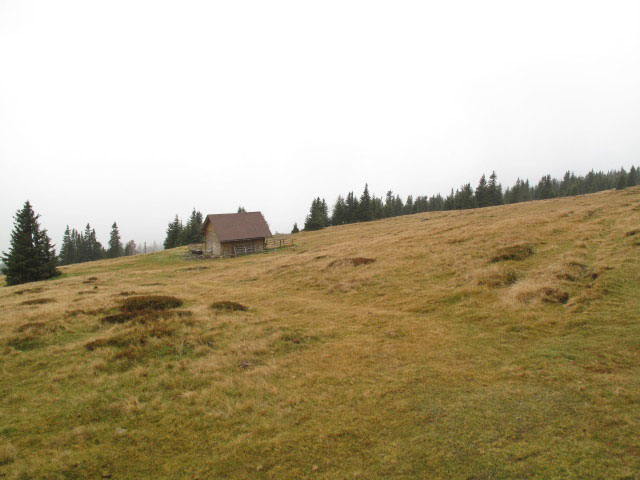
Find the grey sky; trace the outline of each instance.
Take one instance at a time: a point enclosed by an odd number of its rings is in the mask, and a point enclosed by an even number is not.
[[[117,221],[124,240],[162,241],[166,225],[176,213],[186,217],[194,205],[204,213],[236,211],[238,204],[264,213],[273,230],[289,231],[294,221],[302,223],[313,196],[324,196],[331,204],[338,194],[353,189],[360,193],[366,181],[378,196],[391,189],[402,195],[442,193],[495,168],[502,183],[512,183],[518,175],[536,180],[543,174],[561,175],[566,170],[608,169],[640,163],[640,1],[445,1],[440,2],[270,1],[56,1],[0,0],[0,250],[8,247],[13,213],[29,198],[58,246],[66,223],[81,229],[89,221],[105,244],[112,221]]]

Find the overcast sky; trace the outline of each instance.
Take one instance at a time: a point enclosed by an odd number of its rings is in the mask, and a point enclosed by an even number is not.
[[[81,229],[89,221],[105,245],[112,222],[117,221],[124,240],[162,242],[167,224],[177,212],[186,218],[193,206],[205,213],[234,212],[239,205],[263,212],[274,231],[290,231],[294,221],[302,224],[312,198],[320,194],[332,204],[338,193],[362,189],[366,181],[377,196],[390,189],[402,195],[444,193],[495,169],[501,182],[510,184],[519,176],[536,181],[544,174],[561,175],[567,168],[579,172],[640,164],[640,1],[385,1],[180,1],[0,0],[0,250],[7,250],[13,215],[29,198],[58,247],[66,224]]]

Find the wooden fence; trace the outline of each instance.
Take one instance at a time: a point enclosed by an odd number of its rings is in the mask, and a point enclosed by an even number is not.
[[[266,245],[265,245],[267,249],[271,249],[294,245],[293,241],[293,237],[289,235],[282,235],[280,234],[266,239]]]

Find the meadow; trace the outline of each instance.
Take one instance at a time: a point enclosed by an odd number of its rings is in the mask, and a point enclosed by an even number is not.
[[[427,213],[295,234],[295,246],[237,258],[189,261],[185,248],[63,267],[64,276],[48,281],[0,288],[0,479],[158,478],[175,479],[550,479],[640,479],[640,186],[623,190],[465,211]]]

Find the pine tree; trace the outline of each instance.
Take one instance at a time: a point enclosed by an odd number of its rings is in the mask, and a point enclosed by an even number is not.
[[[246,213],[246,211],[244,207],[240,206],[239,205],[237,212],[238,213]]]
[[[346,206],[345,219],[345,223],[350,223],[358,221],[358,217],[359,205],[357,197],[355,196],[353,192],[348,192],[345,202]]]
[[[368,188],[368,184],[365,184],[364,190],[360,198],[358,212],[355,221],[359,221],[361,222],[373,220],[372,206],[371,201],[371,197]]]
[[[326,225],[326,217],[328,217],[328,213],[326,210],[326,202],[318,197],[313,200],[311,205],[309,214],[306,218],[304,228],[307,231],[323,229]]]
[[[56,267],[57,257],[45,229],[41,229],[38,221],[39,215],[35,214],[30,204],[27,200],[22,209],[17,212],[14,218],[14,228],[11,234],[9,253],[4,252],[1,258],[5,266],[1,269],[5,276],[6,285],[13,285],[50,278],[62,273]]]
[[[628,176],[624,168],[621,168],[621,169],[618,175],[616,183],[616,190],[621,190],[627,188],[628,184]]]
[[[497,176],[494,170],[489,178],[489,181],[487,187],[487,196],[488,204],[493,206],[498,205],[503,205],[504,201],[502,190],[502,185],[497,183]]]
[[[123,252],[123,247],[120,236],[118,228],[116,222],[114,222],[111,229],[110,238],[108,244],[107,256],[110,258],[116,258],[122,256]]]
[[[640,183],[640,173],[636,167],[632,166],[627,177],[627,186],[630,187],[634,186]]]
[[[483,174],[479,181],[478,185],[475,190],[475,196],[476,202],[478,207],[485,207],[490,205],[490,201],[488,187],[485,174]]]
[[[166,233],[166,237],[164,243],[164,249],[169,249],[174,248],[179,245],[179,237],[182,230],[182,225],[177,213],[174,219],[168,226]]]
[[[299,231],[300,231],[298,227],[297,222],[295,223],[294,224],[293,228],[291,232],[292,234],[299,233]]]
[[[72,239],[70,227],[67,224],[64,234],[62,244],[60,251],[59,260],[61,265],[67,265],[71,264],[75,262],[75,256],[73,239]]]
[[[137,248],[136,244],[133,240],[129,240],[131,241],[127,242],[124,248],[124,256],[128,256],[135,255],[137,252]]]
[[[346,210],[347,208],[343,196],[339,195],[335,203],[332,211],[331,224],[334,225],[341,225],[346,223]]]

